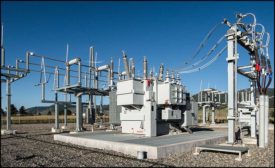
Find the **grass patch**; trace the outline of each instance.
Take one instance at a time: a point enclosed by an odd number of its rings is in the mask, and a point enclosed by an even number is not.
[[[54,123],[55,121],[55,116],[53,115],[41,115],[37,116],[12,116],[11,119],[12,124],[35,124],[50,123]],[[67,116],[67,123],[75,123],[76,121],[76,116],[70,115],[71,116]],[[1,116],[1,124],[6,124],[6,116]],[[60,123],[64,123],[64,115],[60,115],[59,117],[59,121]],[[103,122],[107,122],[109,121],[109,117],[107,116],[103,116]],[[100,120],[100,118],[98,116],[96,119],[96,122],[99,122]]]

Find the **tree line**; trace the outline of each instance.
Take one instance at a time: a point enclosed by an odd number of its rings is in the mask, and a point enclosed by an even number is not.
[[[18,111],[17,107],[13,104],[11,104],[11,115],[16,115],[17,114],[22,115],[26,115],[27,113],[25,107],[23,106],[20,107]],[[2,108],[1,109],[1,115],[6,115],[6,114]]]
[[[20,116],[25,115],[42,115],[38,112],[37,114],[31,114],[27,113],[26,108],[23,106],[20,107],[18,111],[17,107],[13,104],[11,104],[11,115],[22,115]],[[6,113],[1,107],[1,116],[5,116],[6,114]],[[68,109],[67,110],[67,115],[72,115],[72,111]],[[47,115],[51,115],[55,113],[53,111],[53,113],[49,110],[47,113]],[[64,113],[63,109],[62,111],[59,111],[60,116],[61,115],[65,114]]]

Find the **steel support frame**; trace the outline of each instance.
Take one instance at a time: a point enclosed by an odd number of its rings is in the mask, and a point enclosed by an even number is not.
[[[67,127],[67,111],[68,107],[67,102],[67,93],[63,94],[65,95],[65,101],[66,103],[64,105],[64,124],[63,129],[66,129]]]
[[[6,120],[6,130],[3,130],[3,134],[10,134],[10,133],[14,134],[16,133],[15,130],[12,130],[11,123],[11,83],[20,79],[26,76],[27,75],[22,75],[22,76],[17,78],[9,77],[13,75],[9,73],[9,75],[10,76],[5,76],[6,79],[1,79],[1,82],[6,82],[6,101],[7,105],[6,109],[7,107]],[[1,107],[2,105],[2,93],[1,95]],[[2,77],[2,73],[1,71],[1,75]],[[2,131],[1,129],[1,133],[2,135]],[[16,76],[18,76],[17,74]]]
[[[55,93],[55,127],[54,127],[57,131],[59,128],[59,116],[58,101],[58,94],[56,90]]]
[[[236,26],[237,25],[233,25],[227,32],[227,40],[228,55],[227,59],[228,65],[228,117],[227,115],[228,123],[228,139],[227,143],[233,144],[235,141],[235,124],[237,108],[237,61],[238,57],[237,48]]]
[[[82,95],[80,94],[78,95],[76,95],[76,130],[74,131],[78,132],[82,131],[83,127],[82,129],[83,124],[83,120],[82,109]]]
[[[8,78],[6,80],[6,90],[7,106],[7,117],[6,115],[7,119],[7,128],[6,126],[7,131],[11,130],[11,80],[12,79]]]
[[[250,124],[251,130],[251,136],[252,138],[256,138],[257,123],[256,122],[256,113],[259,113],[258,109],[257,111],[258,108],[256,106],[256,101],[255,96],[256,98],[255,92],[256,86],[256,82],[255,80],[251,80],[250,83],[250,101],[252,106],[255,106],[252,112],[251,113],[251,126]]]
[[[267,95],[265,95],[265,100],[264,104],[265,110],[265,145],[267,148],[268,144],[268,135],[269,121],[269,96]]]
[[[260,104],[259,111],[259,147],[261,148],[265,148],[265,95],[260,95],[259,98],[259,106]]]
[[[210,106],[208,105],[203,105],[203,123],[201,124],[206,125],[206,108]]]
[[[215,125],[216,124],[215,121],[215,107],[212,107],[212,112],[211,119],[212,117],[211,121],[212,119],[211,124],[211,125]]]

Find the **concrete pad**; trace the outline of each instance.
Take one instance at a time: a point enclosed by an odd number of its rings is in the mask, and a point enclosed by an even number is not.
[[[206,144],[215,144],[224,142],[227,138],[227,132],[215,131],[198,131],[191,134],[167,135],[155,137],[146,137],[143,135],[123,134],[119,132],[102,132],[82,132],[75,134],[58,134],[54,135],[54,140],[62,141],[62,142],[74,144],[87,147],[109,150],[119,152],[137,157],[138,151],[143,151],[147,152],[147,158],[152,159],[157,159],[167,157],[172,154],[187,152],[191,151],[194,147]]]

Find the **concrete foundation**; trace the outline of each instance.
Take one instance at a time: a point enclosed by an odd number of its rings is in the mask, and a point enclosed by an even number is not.
[[[120,118],[121,106],[117,106],[117,98],[116,91],[114,90],[109,92],[109,123],[111,124],[115,124],[113,125],[119,124],[121,123]]]
[[[14,134],[12,135],[16,134],[17,131],[15,130],[1,130],[1,135],[11,135]]]
[[[64,125],[62,126],[61,127],[62,130],[67,130],[67,126]]]
[[[152,159],[157,159],[167,157],[171,154],[181,153],[186,152],[192,151],[193,148],[200,145],[208,144],[212,144],[223,143],[227,138],[227,133],[218,131],[199,131],[192,134],[185,133],[177,135],[167,135],[155,137],[146,137],[142,135],[124,134],[116,132],[102,132],[84,132],[73,134],[58,134],[54,135],[54,140],[60,141],[87,147],[109,150],[119,152],[137,157],[138,151],[142,151],[146,152],[147,158]]]
[[[52,128],[51,131],[53,133],[60,133],[64,131],[61,129]]]
[[[243,142],[244,144],[248,144],[257,145],[257,138],[256,138],[246,137],[248,138],[243,138]]]

